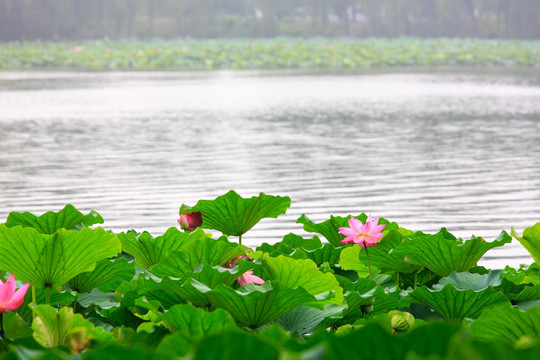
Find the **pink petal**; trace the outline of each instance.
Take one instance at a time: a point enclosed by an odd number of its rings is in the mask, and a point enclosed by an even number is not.
[[[342,227],[340,227],[338,233],[344,235],[348,237],[353,236],[354,236],[358,233],[356,231],[350,228]]]
[[[265,282],[264,280],[259,277],[254,275],[250,275],[249,278],[249,280],[251,283],[260,284],[258,285],[266,283]]]
[[[15,283],[15,276],[13,273],[6,282],[1,286],[0,287],[0,303],[5,303],[9,301],[13,296],[15,291],[16,284]]]
[[[359,232],[361,228],[363,225],[361,221],[353,217],[351,217],[348,221],[350,228],[354,230],[355,232],[355,233]]]
[[[250,283],[260,284],[264,284],[264,280],[254,275],[252,270],[248,270],[250,271],[247,271],[243,274],[237,279],[238,283],[242,286],[246,285]]]
[[[27,283],[17,290],[11,299],[4,306],[4,308],[10,311],[14,310],[18,308],[22,305],[25,296],[30,285],[30,283]]]
[[[384,224],[380,225],[376,225],[372,227],[371,232],[373,233],[377,233],[382,231],[386,225]]]

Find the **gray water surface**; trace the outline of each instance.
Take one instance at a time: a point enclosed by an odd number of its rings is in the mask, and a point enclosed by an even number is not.
[[[319,222],[332,216],[366,213],[392,220],[409,229],[434,232],[443,226],[456,235],[469,239],[472,234],[491,240],[512,226],[520,233],[540,220],[540,72],[524,71],[399,72],[343,73],[331,74],[286,72],[74,73],[0,72],[0,223],[6,219],[10,211],[30,211],[37,214],[60,209],[68,202],[84,212],[94,209],[105,218],[104,227],[119,232],[134,228],[158,235],[175,224],[181,203],[194,205],[198,199],[212,199],[232,189],[247,197],[261,192],[292,197],[292,207],[279,219],[265,219],[243,237],[248,246],[277,241],[290,232],[305,234],[296,220],[302,213]],[[523,248],[516,242],[488,253],[482,263],[493,267],[532,262]]]

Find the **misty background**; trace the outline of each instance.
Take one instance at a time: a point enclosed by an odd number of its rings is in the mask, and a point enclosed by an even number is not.
[[[540,37],[540,1],[536,0],[0,0],[0,40],[7,41],[42,40],[75,40],[107,37],[111,39],[157,37],[229,38],[236,37],[273,37],[277,36],[298,37],[395,37],[404,36],[427,37],[464,37],[532,39]]]

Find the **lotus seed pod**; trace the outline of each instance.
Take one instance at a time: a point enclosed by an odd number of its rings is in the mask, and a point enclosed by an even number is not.
[[[414,323],[414,317],[410,313],[406,312],[394,311],[389,311],[388,315],[393,332],[403,332],[407,331],[411,328]]]

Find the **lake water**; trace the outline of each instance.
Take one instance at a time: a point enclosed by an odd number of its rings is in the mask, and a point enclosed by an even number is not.
[[[57,211],[69,202],[84,212],[94,209],[105,218],[104,227],[118,232],[130,229],[147,230],[156,235],[175,225],[181,203],[194,205],[198,199],[212,199],[232,189],[247,197],[261,192],[292,197],[292,207],[279,219],[265,219],[243,237],[248,246],[277,241],[290,232],[305,234],[295,220],[303,213],[315,221],[327,220],[329,216],[367,213],[387,218],[413,230],[433,232],[444,226],[456,235],[469,239],[472,234],[491,240],[513,225],[519,233],[540,220],[540,74],[537,70],[507,71],[400,71],[349,73],[247,72],[60,73],[52,72],[0,72],[0,222],[4,222],[10,211],[30,211],[37,214],[50,210]],[[487,253],[482,264],[493,267],[532,262],[518,242]]]

